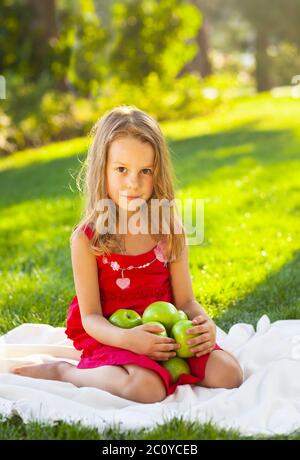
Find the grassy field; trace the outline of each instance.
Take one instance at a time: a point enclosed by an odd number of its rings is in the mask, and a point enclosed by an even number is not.
[[[263,314],[267,314],[271,321],[300,318],[300,285],[299,280],[300,258],[299,246],[300,236],[300,101],[284,98],[273,98],[266,93],[259,96],[229,102],[204,119],[185,120],[161,125],[170,147],[178,180],[176,186],[179,198],[201,198],[205,200],[205,235],[202,245],[189,247],[191,272],[195,296],[213,318],[217,325],[226,331],[236,322],[246,322],[254,325]],[[71,228],[79,218],[81,206],[74,179],[86,152],[87,139],[76,139],[67,142],[52,144],[40,149],[17,153],[0,161],[0,262],[1,284],[0,312],[0,335],[25,322],[48,323],[54,326],[64,326],[68,306],[74,294],[74,288],[70,256],[69,239]],[[120,433],[115,429],[99,434],[96,430],[63,423],[53,427],[30,423],[25,425],[17,416],[0,423],[0,439],[246,439],[237,433],[221,430],[211,425],[186,424],[179,419],[147,433],[137,432]],[[300,432],[275,438],[283,439],[300,439]]]

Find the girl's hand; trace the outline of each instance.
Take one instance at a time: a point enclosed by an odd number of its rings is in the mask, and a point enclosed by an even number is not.
[[[211,352],[214,348],[216,343],[216,326],[212,319],[203,315],[199,315],[193,318],[192,323],[196,326],[186,330],[187,334],[201,334],[200,336],[192,338],[187,341],[187,345],[189,345],[191,352],[195,353],[196,358]]]
[[[158,332],[162,332],[162,328],[158,325],[152,325],[146,323],[127,330],[126,329],[127,345],[127,349],[136,353],[145,355],[154,360],[161,361],[165,361],[176,355],[176,351],[180,346],[173,338],[165,337],[155,334]]]

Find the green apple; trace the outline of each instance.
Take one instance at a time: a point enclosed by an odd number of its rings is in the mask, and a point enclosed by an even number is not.
[[[201,335],[199,334],[187,334],[186,331],[194,326],[191,320],[180,320],[174,325],[171,331],[171,335],[176,341],[176,342],[180,344],[180,348],[176,352],[177,356],[182,358],[186,358],[193,357],[196,353],[191,352],[189,348],[194,348],[186,344],[187,341],[192,338]]]
[[[181,320],[188,320],[188,317],[186,313],[182,310],[177,310],[176,320],[175,323]]]
[[[185,359],[178,357],[173,357],[166,361],[160,363],[163,367],[167,369],[171,375],[172,379],[172,383],[176,383],[181,374],[189,374],[191,373],[190,368],[188,364]]]
[[[173,327],[178,321],[183,320],[188,320],[188,316],[187,315],[184,311],[180,310],[177,310],[176,320],[174,324],[173,323]],[[169,333],[169,335],[171,338],[175,338],[174,337],[172,333],[172,329]]]
[[[142,319],[140,315],[135,311],[130,309],[117,309],[108,319],[112,324],[118,327],[127,329],[135,327],[142,324]]]
[[[143,323],[147,323],[151,321],[156,321],[162,323],[165,327],[168,333],[172,327],[175,323],[177,319],[178,311],[172,303],[164,301],[156,301],[149,305],[144,311],[142,318]]]
[[[155,321],[150,321],[146,323],[148,324],[155,325],[159,325],[159,326],[164,329],[160,332],[153,332],[156,334],[161,336],[168,337],[166,330],[163,324],[159,322]]]

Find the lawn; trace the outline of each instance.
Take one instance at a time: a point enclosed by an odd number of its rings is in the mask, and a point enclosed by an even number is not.
[[[267,93],[258,96],[229,101],[208,117],[161,124],[171,151],[177,178],[176,186],[178,198],[199,198],[204,200],[204,240],[202,245],[189,245],[190,268],[195,296],[213,318],[217,325],[226,331],[236,322],[245,322],[254,325],[263,314],[267,314],[271,321],[300,318],[300,285],[299,280],[300,258],[299,246],[300,236],[300,102],[289,98],[273,98]],[[71,228],[79,218],[82,204],[75,185],[75,176],[85,155],[88,141],[84,138],[49,145],[39,149],[21,152],[0,160],[0,271],[1,275],[0,322],[0,335],[25,322],[46,323],[56,326],[64,326],[68,306],[75,293],[72,272],[69,243]],[[119,433],[116,428],[100,434],[96,430],[63,423],[53,427],[30,423],[25,425],[17,416],[0,423],[0,439],[246,439],[235,432],[221,430],[211,425],[187,424],[180,420],[175,420],[167,425],[159,426],[149,433],[137,432]],[[300,439],[300,433],[280,438]]]

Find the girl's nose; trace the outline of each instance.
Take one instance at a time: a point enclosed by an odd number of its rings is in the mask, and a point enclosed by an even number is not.
[[[128,179],[127,185],[132,189],[138,188],[139,180],[138,182],[138,177],[136,176],[130,176]]]

